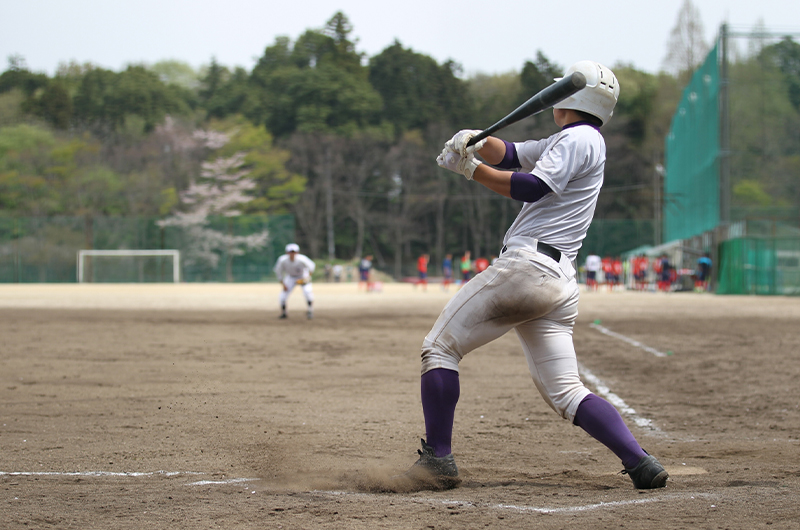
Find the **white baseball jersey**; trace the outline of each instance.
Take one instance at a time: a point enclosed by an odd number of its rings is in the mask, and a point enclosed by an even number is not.
[[[602,264],[602,259],[597,255],[592,254],[592,255],[587,256],[586,261],[586,267],[587,271],[591,271],[596,272],[600,271]]]
[[[285,254],[278,259],[274,268],[274,272],[280,281],[284,281],[287,277],[294,280],[303,279],[308,279],[315,270],[315,264],[311,259],[304,255],[300,254],[296,254],[294,261],[290,260],[289,255]]]
[[[528,236],[556,247],[571,261],[575,259],[591,223],[604,177],[604,166],[606,158],[606,147],[603,137],[597,129],[588,125],[579,125],[567,128],[543,140],[532,140],[515,144],[522,171],[532,173],[544,181],[553,192],[534,203],[526,203],[505,235],[504,246],[512,236]]]

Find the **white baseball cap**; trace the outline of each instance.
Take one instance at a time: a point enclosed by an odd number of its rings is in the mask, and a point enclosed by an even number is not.
[[[286,253],[293,252],[299,252],[299,247],[296,243],[291,243],[286,245],[285,250]]]

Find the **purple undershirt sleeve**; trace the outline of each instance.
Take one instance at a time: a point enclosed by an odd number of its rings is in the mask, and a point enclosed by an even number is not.
[[[552,191],[539,177],[529,173],[512,172],[510,192],[512,199],[530,203],[537,201]]]
[[[515,169],[520,167],[519,159],[514,144],[504,140],[502,140],[506,146],[506,150],[505,155],[501,162],[495,166],[502,169]]]

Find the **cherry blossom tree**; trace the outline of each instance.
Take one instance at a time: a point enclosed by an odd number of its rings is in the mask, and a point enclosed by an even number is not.
[[[235,217],[241,215],[240,207],[254,198],[248,194],[257,187],[256,181],[248,177],[250,171],[245,162],[246,153],[241,151],[227,157],[218,157],[202,164],[199,177],[184,191],[179,194],[183,209],[158,222],[160,227],[176,227],[182,229],[186,238],[186,246],[183,251],[186,265],[206,266],[213,269],[217,267],[222,256],[227,258],[228,280],[232,278],[230,265],[233,257],[264,248],[270,239],[267,230],[247,235],[235,235],[210,227],[213,217]],[[199,130],[194,133],[194,138],[213,151],[228,144],[229,136],[223,132]]]

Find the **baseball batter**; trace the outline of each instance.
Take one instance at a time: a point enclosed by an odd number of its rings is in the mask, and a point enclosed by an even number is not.
[[[427,439],[422,441],[419,460],[401,478],[417,489],[453,488],[461,481],[451,448],[454,414],[460,391],[459,364],[466,354],[514,329],[517,334],[536,388],[554,411],[582,429],[613,451],[621,460],[636,489],[663,488],[669,476],[660,463],[641,448],[615,408],[605,400],[591,393],[580,380],[572,333],[577,314],[579,291],[572,263],[589,228],[603,182],[606,147],[599,128],[611,117],[619,95],[619,85],[612,71],[597,62],[581,61],[568,68],[566,75],[579,70],[587,78],[587,87],[553,107],[554,121],[562,130],[547,139],[510,143],[492,136],[467,148],[468,140],[480,131],[462,129],[449,140],[437,160],[439,165],[473,180],[502,195],[526,203],[504,237],[502,251],[496,263],[464,285],[444,309],[422,344],[421,394]],[[486,163],[474,158],[477,151]]]
[[[296,285],[301,286],[307,303],[307,319],[313,319],[313,303],[314,299],[311,281],[311,276],[315,269],[315,263],[305,255],[299,253],[299,245],[292,243],[285,246],[285,254],[279,257],[274,268],[274,272],[282,284],[283,288],[279,296],[279,301],[281,309],[280,319],[287,319],[286,302],[291,292]]]

